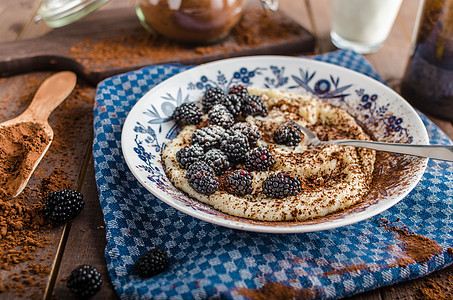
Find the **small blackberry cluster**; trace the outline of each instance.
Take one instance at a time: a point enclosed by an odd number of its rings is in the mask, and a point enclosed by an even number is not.
[[[207,151],[214,148],[218,148],[222,139],[228,135],[225,129],[219,126],[215,125],[211,125],[195,130],[191,138],[191,144],[194,145],[196,144],[204,148],[205,151]]]
[[[211,149],[203,156],[202,160],[207,163],[207,165],[211,166],[213,170],[216,175],[221,175],[232,168],[230,161],[229,161],[227,156],[224,152],[219,149]]]
[[[301,184],[299,179],[297,175],[291,172],[280,172],[276,174],[272,174],[264,181],[262,185],[262,189],[264,194],[269,197],[278,199],[296,195],[300,193],[301,188]]]
[[[297,146],[302,140],[303,135],[299,125],[295,122],[291,120],[285,122],[279,126],[273,135],[274,142],[278,144],[282,144],[288,146]]]
[[[220,148],[227,156],[229,160],[233,163],[238,163],[242,162],[245,158],[246,153],[250,150],[250,146],[247,137],[240,133],[236,133],[232,135],[229,135],[221,141]]]
[[[227,172],[224,180],[223,187],[228,193],[233,194],[239,196],[243,196],[252,193],[253,189],[252,184],[253,175],[248,171],[241,169],[239,169],[231,172]]]
[[[79,192],[74,190],[65,189],[57,191],[53,191],[48,194],[46,198],[46,203],[43,210],[45,216],[50,220],[56,223],[60,223],[65,222],[76,217],[83,209],[85,204],[83,199],[83,195]]]
[[[189,146],[185,146],[185,147],[180,149],[176,154],[176,158],[181,168],[186,169],[192,164],[195,162],[199,161],[204,155],[204,148],[197,144]]]
[[[202,107],[201,111],[207,115],[207,126],[194,130],[190,140],[191,145],[180,149],[176,154],[176,158],[181,168],[186,169],[186,178],[190,186],[197,192],[208,196],[221,189],[233,195],[242,196],[252,193],[253,172],[271,171],[275,163],[272,152],[266,147],[257,145],[262,133],[256,127],[244,121],[247,116],[264,116],[268,115],[268,110],[261,97],[249,94],[246,85],[235,85],[230,88],[227,93],[218,88],[211,88],[206,91],[201,100]],[[281,172],[276,174],[272,174],[263,182],[262,191],[267,197],[282,198],[298,194],[301,188],[301,184],[296,174],[289,172]],[[302,133],[298,124],[293,121],[287,121],[278,127],[273,134],[273,138],[276,143],[291,146],[299,144],[302,138]],[[202,117],[199,109],[194,103],[187,103],[182,107],[175,109],[174,118],[179,125],[190,124],[200,124]]]
[[[168,257],[167,252],[159,248],[154,248],[139,257],[135,263],[134,268],[138,275],[143,278],[148,278],[156,275],[161,273],[167,269],[169,265],[169,261]]]
[[[199,161],[190,165],[186,172],[186,177],[190,186],[199,193],[206,195],[210,195],[217,191],[219,187],[219,182],[218,178],[215,174],[213,169],[203,161]]]
[[[174,111],[172,117],[178,125],[182,127],[183,126],[193,124],[193,125],[197,125],[201,122],[202,118],[202,113],[198,106],[193,102],[187,102],[189,103],[184,103],[177,107]]]
[[[208,113],[208,117],[210,124],[220,126],[226,129],[230,127],[234,124],[235,120],[233,116],[230,112],[224,105],[220,104],[216,104],[210,109]]]
[[[89,265],[82,265],[71,271],[71,272],[67,280],[67,286],[69,290],[79,298],[84,299],[89,298],[93,296],[101,289],[102,281],[101,275],[98,270],[94,267]]]
[[[267,147],[258,147],[249,151],[246,156],[245,163],[246,169],[250,171],[266,171],[270,169],[274,164],[274,158],[273,156]]]

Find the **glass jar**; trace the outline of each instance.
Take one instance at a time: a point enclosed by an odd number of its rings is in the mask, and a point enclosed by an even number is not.
[[[34,21],[44,20],[48,26],[56,28],[64,26],[74,22],[78,20],[101,7],[103,5],[111,0],[42,0],[39,8],[37,12],[37,16]]]
[[[453,0],[425,0],[419,14],[417,22],[419,23],[418,29],[410,57],[401,86],[401,93],[409,102],[422,111],[431,115],[453,121]]]
[[[159,34],[175,41],[192,44],[197,44],[212,43],[225,38],[240,20],[243,14],[246,0],[144,0],[138,0],[136,12],[143,26],[151,32]]]

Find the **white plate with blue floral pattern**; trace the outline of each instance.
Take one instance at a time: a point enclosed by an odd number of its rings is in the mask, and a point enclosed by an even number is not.
[[[123,155],[132,173],[145,188],[159,199],[178,210],[199,219],[218,225],[242,230],[272,233],[287,233],[310,232],[330,229],[355,223],[370,218],[391,207],[404,198],[415,186],[422,177],[428,160],[410,156],[378,152],[372,189],[362,203],[346,210],[317,219],[300,222],[263,222],[235,217],[220,212],[207,205],[189,197],[172,185],[165,173],[160,154],[161,149],[178,134],[179,128],[170,118],[174,108],[184,102],[199,100],[206,89],[213,87],[219,87],[226,90],[231,86],[237,84],[267,88],[275,88],[296,93],[312,94],[333,105],[343,108],[356,118],[361,125],[379,141],[421,144],[429,144],[427,132],[419,116],[407,102],[393,90],[381,83],[367,76],[332,64],[301,58],[278,56],[252,56],[222,60],[197,66],[174,76],[154,87],[140,99],[130,112],[124,124],[121,139]]]

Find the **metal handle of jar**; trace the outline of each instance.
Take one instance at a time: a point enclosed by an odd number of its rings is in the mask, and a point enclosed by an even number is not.
[[[278,5],[279,1],[277,0],[261,0],[262,4],[265,9],[268,9],[272,11],[277,11],[278,9]]]

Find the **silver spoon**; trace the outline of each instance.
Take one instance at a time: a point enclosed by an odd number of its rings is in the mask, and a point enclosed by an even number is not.
[[[307,128],[300,125],[300,128],[306,137],[304,141],[306,145],[310,148],[322,145],[332,145],[332,144],[367,148],[381,151],[405,154],[422,157],[448,161],[453,161],[453,145],[417,145],[411,144],[389,143],[372,141],[352,140],[342,140],[320,141],[316,134]]]

